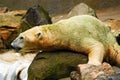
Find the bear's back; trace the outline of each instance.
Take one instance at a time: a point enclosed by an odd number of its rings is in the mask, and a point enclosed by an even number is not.
[[[107,35],[110,31],[110,29],[102,22],[96,18],[88,15],[83,15],[81,16],[82,15],[78,16],[72,17],[68,19],[62,20],[56,23],[57,24],[59,29],[60,29],[60,32],[65,34],[67,35],[72,34],[69,36],[74,36],[83,38],[86,37],[90,37],[101,40],[102,38],[102,40],[106,38]]]

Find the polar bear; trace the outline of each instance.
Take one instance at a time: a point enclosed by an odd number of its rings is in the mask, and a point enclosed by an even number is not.
[[[99,65],[102,63],[103,59],[104,58],[108,59],[112,60],[111,59],[119,64],[120,64],[118,56],[115,56],[119,54],[118,50],[120,49],[118,43],[117,43],[115,38],[111,32],[109,27],[108,27],[102,22],[98,19],[92,16],[86,15],[82,15],[78,16],[75,16],[68,19],[61,20],[53,24],[44,25],[40,26],[37,26],[26,31],[21,33],[11,44],[15,49],[19,49],[27,47],[32,47],[37,48],[40,50],[46,51],[55,50],[59,50],[63,49],[68,50],[79,52],[82,52],[88,55],[88,64]]]

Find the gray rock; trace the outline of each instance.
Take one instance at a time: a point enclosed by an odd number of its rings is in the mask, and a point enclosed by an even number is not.
[[[86,4],[85,3],[81,3],[77,5],[68,13],[68,17],[70,17],[80,15],[89,15],[97,17],[96,13],[95,13],[94,9],[93,9]]]

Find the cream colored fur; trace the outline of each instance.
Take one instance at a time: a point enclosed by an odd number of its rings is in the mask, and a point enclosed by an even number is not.
[[[19,37],[24,37],[24,41],[23,42],[18,44],[19,47],[19,44],[24,44],[24,46],[22,48],[33,46],[31,47],[37,48],[44,51],[51,50],[63,49],[70,50],[78,52],[83,52],[88,55],[88,59],[89,59],[88,63],[90,64],[99,65],[102,63],[104,57],[105,58],[111,58],[115,57],[114,59],[113,61],[117,62],[117,64],[120,64],[120,62],[118,62],[118,57],[116,57],[115,56],[117,53],[113,50],[118,50],[120,49],[118,44],[117,43],[115,38],[111,32],[108,26],[107,26],[102,22],[96,18],[88,15],[81,15],[83,16],[79,16],[71,17],[71,18],[59,21],[56,23],[48,25],[37,26],[24,32],[20,34],[16,40],[18,40],[19,43]],[[36,35],[39,33],[41,33],[41,35]],[[13,42],[14,44],[14,41]],[[116,47],[113,47],[114,46]]]

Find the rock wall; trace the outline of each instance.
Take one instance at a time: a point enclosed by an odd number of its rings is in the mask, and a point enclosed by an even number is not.
[[[32,6],[38,4],[40,4],[42,6],[52,15],[64,13],[70,11],[70,9],[71,9],[77,4],[81,2],[87,3],[86,4],[94,9],[98,9],[110,7],[117,6],[119,6],[120,2],[120,0],[9,0],[11,1],[7,0],[0,0],[0,5],[3,5],[9,7],[11,9],[27,9]]]

